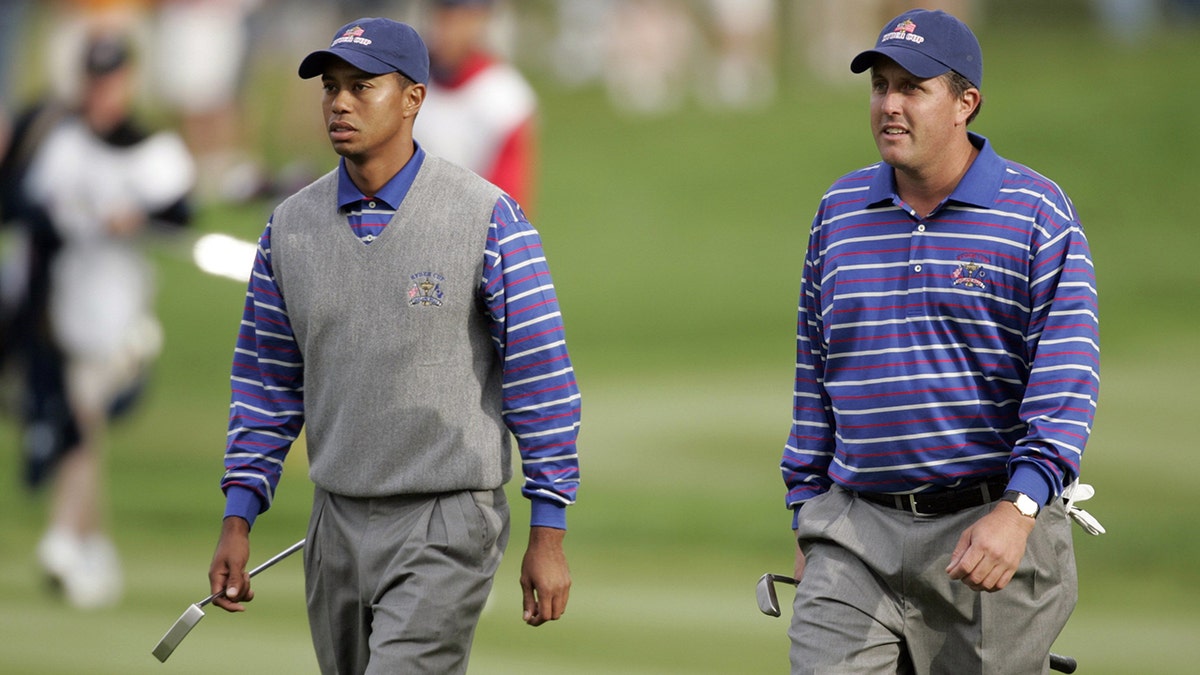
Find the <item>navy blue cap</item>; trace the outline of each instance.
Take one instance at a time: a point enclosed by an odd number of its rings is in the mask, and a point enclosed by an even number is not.
[[[957,18],[941,10],[915,9],[899,15],[883,28],[873,49],[861,52],[852,60],[851,69],[853,73],[861,73],[871,68],[878,56],[886,56],[915,76],[922,79],[936,77],[950,71],[959,73],[976,87],[980,87],[982,80],[982,55],[980,45],[971,30]]]
[[[330,57],[336,57],[369,74],[379,75],[391,72],[399,72],[414,82],[427,84],[429,79],[429,59],[427,47],[414,28],[407,24],[384,18],[361,18],[340,28],[334,37],[328,49],[315,51],[306,56],[299,67],[299,77],[306,79],[321,75]]]

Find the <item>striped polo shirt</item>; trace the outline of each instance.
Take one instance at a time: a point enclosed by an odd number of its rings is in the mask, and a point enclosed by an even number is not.
[[[503,364],[503,419],[518,443],[524,477],[522,493],[532,501],[531,525],[566,528],[565,506],[574,502],[579,476],[576,442],[580,420],[580,396],[565,341],[561,314],[539,235],[514,200],[502,194],[493,210],[477,294],[489,320],[489,331]],[[304,425],[303,364],[273,270],[271,256],[271,223],[261,236],[247,295],[232,368],[230,418],[222,489],[226,492],[226,516],[237,515],[253,523],[258,514],[270,507],[287,452]],[[426,155],[419,145],[413,158],[377,195],[363,195],[349,178],[343,162],[339,170],[338,202],[350,228],[364,245],[370,245],[401,206]]]
[[[803,272],[798,315],[793,424],[781,459],[789,509],[838,484],[857,492],[907,493],[954,488],[1008,473],[1010,486],[1045,504],[1078,474],[1081,455],[1092,426],[1099,384],[1098,314],[1094,272],[1086,238],[1070,200],[1055,183],[1025,167],[999,157],[984,137],[970,134],[980,153],[951,196],[928,217],[921,217],[898,198],[892,168],[881,162],[840,178],[823,197],[812,226]]]

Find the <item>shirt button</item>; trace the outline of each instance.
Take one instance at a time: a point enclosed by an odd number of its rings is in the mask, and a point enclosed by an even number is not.
[[[919,232],[923,232],[927,229],[926,228],[924,224],[921,224],[917,226],[917,231]]]
[[[368,242],[372,242],[375,238],[374,235],[372,235],[368,234],[364,239]]]
[[[376,202],[374,201],[370,201],[368,204],[369,208],[375,208],[376,206]]]
[[[918,264],[914,266],[914,271],[918,273],[922,271],[922,265]]]

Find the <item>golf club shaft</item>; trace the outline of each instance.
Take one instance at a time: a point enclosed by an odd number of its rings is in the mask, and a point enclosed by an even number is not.
[[[267,569],[296,552],[304,547],[307,540],[303,539],[264,562],[250,571],[248,576],[252,578],[259,573]],[[200,602],[198,606],[203,607],[210,603],[224,591],[218,591]]]

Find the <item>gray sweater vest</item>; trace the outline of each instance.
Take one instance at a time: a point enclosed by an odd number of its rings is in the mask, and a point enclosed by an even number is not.
[[[304,364],[304,405],[311,480],[323,489],[344,496],[369,497],[497,488],[511,478],[510,439],[502,418],[501,368],[478,291],[492,211],[501,191],[470,172],[428,155],[400,209],[377,239],[368,246],[359,241],[336,206],[337,171],[331,172],[280,204],[272,218],[271,253],[274,271]]]

